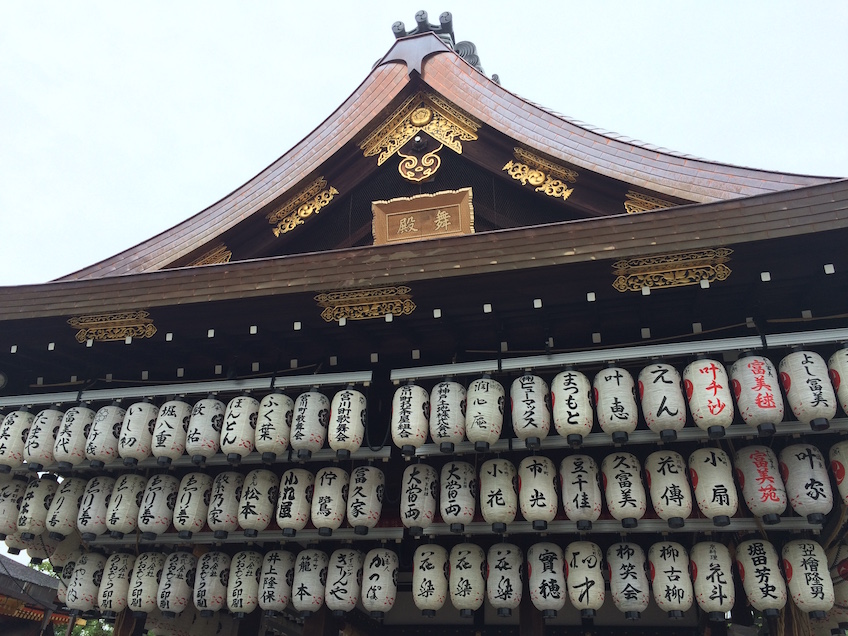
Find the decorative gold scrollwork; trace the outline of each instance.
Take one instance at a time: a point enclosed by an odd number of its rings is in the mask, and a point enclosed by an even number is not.
[[[214,248],[206,252],[186,265],[186,267],[191,267],[214,264],[229,263],[232,257],[232,252],[228,249],[226,245],[222,243]]]
[[[572,194],[574,189],[569,187],[566,182],[575,183],[578,177],[577,173],[569,168],[557,165],[524,149],[514,148],[514,155],[515,159],[508,162],[503,168],[514,179],[525,185],[533,186],[536,192],[540,192],[552,197],[567,200]]]
[[[343,318],[351,320],[360,320],[376,318],[383,318],[388,314],[398,316],[411,314],[416,307],[412,299],[409,287],[402,286],[366,289],[350,290],[324,293],[315,296],[318,305],[323,308],[321,316],[326,322],[335,322]]]
[[[649,211],[673,207],[678,205],[661,199],[633,191],[628,191],[625,195],[626,199],[624,203],[625,211],[629,214],[640,212]]]
[[[399,163],[398,170],[402,177],[410,181],[417,182],[425,180],[434,175],[441,165],[441,160],[437,153],[444,147],[441,143],[438,148],[425,154],[420,158],[414,155],[406,155],[398,151],[398,155],[403,158]]]
[[[620,292],[631,291],[640,291],[646,287],[651,289],[701,284],[702,279],[711,282],[727,280],[732,271],[726,264],[733,250],[727,248],[716,248],[673,253],[647,257],[642,257],[618,261],[613,266],[613,273],[616,277],[612,286]]]
[[[114,313],[85,315],[71,318],[67,321],[71,326],[79,329],[75,336],[76,340],[81,343],[91,340],[96,341],[111,341],[124,340],[128,337],[139,338],[150,338],[158,331],[147,311],[140,311],[118,312]]]
[[[276,224],[272,231],[277,237],[292,230],[303,223],[309,217],[314,214],[318,214],[320,210],[328,205],[339,192],[333,186],[328,186],[324,177],[320,177],[278,209],[265,216],[271,224]]]

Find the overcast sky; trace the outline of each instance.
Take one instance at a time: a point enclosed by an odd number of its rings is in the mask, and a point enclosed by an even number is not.
[[[457,39],[475,42],[486,74],[499,73],[503,86],[536,103],[608,130],[708,159],[768,169],[821,175],[848,176],[848,4],[841,0],[807,3],[770,1],[654,2],[511,2],[452,0],[441,6],[401,0],[378,2],[47,2],[31,0],[0,3],[0,216],[4,246],[0,252],[0,286],[44,282],[106,258],[176,224],[218,200],[264,168],[317,126],[353,91],[392,43],[391,23],[400,19],[411,29],[416,10],[425,8],[434,24],[443,10],[452,11]]]

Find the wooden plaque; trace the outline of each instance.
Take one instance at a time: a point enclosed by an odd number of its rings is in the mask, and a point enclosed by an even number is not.
[[[474,225],[471,187],[457,190],[372,202],[374,244],[379,245],[461,235],[474,233]]]

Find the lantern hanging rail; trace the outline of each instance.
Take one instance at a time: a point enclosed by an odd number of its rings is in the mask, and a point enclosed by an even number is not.
[[[255,378],[239,380],[227,380],[103,389],[9,396],[0,397],[0,407],[17,406],[22,405],[26,406],[86,402],[109,401],[119,399],[158,397],[173,395],[200,395],[214,393],[236,393],[249,390],[266,391],[328,386],[361,385],[367,386],[372,380],[372,371],[288,376],[277,376],[271,389],[272,378]]]

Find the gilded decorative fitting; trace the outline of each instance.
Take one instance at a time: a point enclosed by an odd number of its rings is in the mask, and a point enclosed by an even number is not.
[[[414,155],[406,155],[398,151],[398,155],[403,159],[399,162],[398,169],[401,176],[410,181],[417,182],[425,180],[434,175],[439,168],[441,163],[438,153],[445,145],[440,144],[439,147],[425,154],[420,158]]]
[[[383,318],[388,314],[398,316],[411,314],[416,307],[412,299],[409,287],[403,286],[386,287],[330,292],[316,295],[315,299],[319,306],[323,308],[321,316],[326,322],[336,322],[342,318],[350,320],[361,320],[377,318]]]
[[[222,243],[216,247],[208,251],[186,265],[186,267],[191,267],[214,264],[218,264],[230,262],[233,253],[228,249],[226,245]]]
[[[75,336],[76,340],[81,343],[91,340],[96,341],[111,341],[124,340],[128,337],[139,338],[150,338],[158,331],[146,310],[135,311],[85,315],[71,318],[67,321],[71,326],[79,329]]]
[[[626,199],[624,203],[625,210],[628,214],[674,207],[676,204],[654,197],[633,191],[628,191],[625,195]]]
[[[567,200],[573,192],[573,188],[569,188],[566,182],[571,183],[576,183],[578,175],[574,170],[561,166],[521,148],[514,148],[514,160],[510,160],[503,168],[514,179],[519,181],[524,185],[529,185],[537,191],[552,197]]]
[[[702,284],[704,280],[711,282],[727,280],[732,270],[725,264],[734,250],[727,248],[715,248],[673,253],[618,261],[613,266],[613,274],[617,276],[612,286],[620,292],[631,291],[640,291],[646,287],[652,289]]]
[[[306,219],[328,205],[339,192],[333,187],[328,185],[324,177],[319,177],[281,207],[265,216],[271,225],[276,224],[272,231],[276,237],[288,232],[303,224]]]

